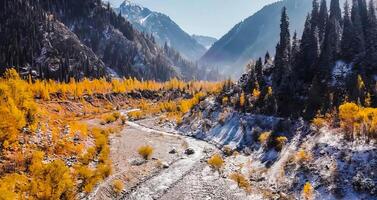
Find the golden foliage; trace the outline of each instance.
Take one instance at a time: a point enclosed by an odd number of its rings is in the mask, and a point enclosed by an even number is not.
[[[15,173],[14,174],[10,174],[6,175],[0,179],[0,199],[7,200],[21,199],[26,196],[26,194],[29,190],[30,186],[28,178],[24,175],[23,175]]]
[[[311,200],[314,199],[314,190],[311,184],[309,183],[311,182],[306,182],[304,186],[302,191],[302,195],[303,199],[307,200]]]
[[[229,102],[229,98],[226,96],[225,95],[222,99],[222,105],[227,105]]]
[[[217,170],[220,170],[224,164],[224,160],[222,158],[219,154],[217,154],[213,155],[208,161],[208,163],[213,169]]]
[[[345,132],[348,139],[356,138],[362,136],[366,137],[367,139],[371,139],[376,138],[377,134],[377,108],[368,108],[360,107],[354,103],[345,103],[339,107],[339,118],[341,127]]]
[[[258,140],[260,143],[260,144],[265,145],[266,145],[270,138],[271,134],[270,130],[269,132],[263,132],[259,135]]]
[[[323,127],[327,124],[327,120],[323,117],[319,115],[317,115],[312,121],[312,123],[315,127],[319,129]]]
[[[267,94],[266,95],[267,97],[271,97],[273,95],[273,91],[271,86],[269,86],[267,90]]]
[[[32,128],[36,123],[37,107],[35,103],[31,92],[26,81],[21,80],[17,73],[14,69],[8,69],[5,73],[5,77],[0,79],[0,144],[1,145],[6,141],[7,145],[10,145],[16,141],[21,129],[27,127]]]
[[[103,125],[112,123],[118,120],[120,117],[121,116],[119,112],[113,112],[115,113],[104,115],[106,116],[103,116],[101,124]]]
[[[254,89],[252,93],[252,97],[256,100],[258,100],[261,94],[260,90],[258,89]]]
[[[239,99],[240,106],[243,107],[245,104],[245,94],[246,93],[242,92]]]
[[[116,191],[114,192],[118,194],[121,193],[124,187],[124,185],[122,181],[120,180],[114,180],[112,184],[113,190]]]
[[[49,100],[51,94],[56,94],[58,93],[65,97],[70,96],[77,98],[81,98],[85,95],[99,94],[120,93],[127,93],[136,91],[140,91],[179,90],[188,90],[195,93],[202,91],[204,92],[217,93],[221,91],[223,83],[219,82],[196,81],[190,82],[185,82],[175,79],[162,83],[151,81],[142,81],[132,78],[126,79],[113,79],[110,83],[104,79],[97,79],[91,80],[85,79],[79,82],[71,79],[69,83],[61,83],[49,80],[50,81],[37,81],[34,83],[29,83],[31,89],[35,97],[45,100]],[[19,78],[17,73],[14,71],[9,77]]]
[[[247,192],[250,192],[251,188],[250,182],[249,182],[243,174],[238,172],[236,172],[232,173],[229,177],[229,178],[237,183],[238,187],[242,188],[243,189]]]
[[[140,156],[141,156],[146,160],[148,160],[151,156],[152,155],[154,150],[152,146],[148,145],[144,145],[146,146],[142,146],[138,148],[138,152]]]
[[[303,149],[300,149],[295,155],[295,161],[298,163],[302,163],[310,161],[312,158],[311,154]]]
[[[288,140],[285,136],[280,136],[276,138],[275,141],[275,145],[276,149],[280,151],[281,149],[282,151],[282,149]]]
[[[130,119],[137,120],[141,119],[146,115],[141,111],[134,111],[127,113],[127,114]]]
[[[31,192],[35,198],[40,199],[71,199],[74,197],[75,189],[73,179],[71,176],[69,168],[65,166],[64,162],[60,160],[56,160],[51,163],[47,164],[40,163],[42,161],[38,160],[33,162],[31,166],[36,165],[31,172],[32,176],[31,185]],[[37,161],[38,163],[33,163]]]
[[[115,107],[111,102],[104,103],[96,101],[90,103],[86,101],[87,96],[98,94],[103,95],[115,93],[126,93],[147,91],[176,90],[192,95],[192,98],[161,102],[156,106],[154,102],[142,100],[139,103],[141,111],[133,117],[139,118],[148,113],[153,114],[166,113],[167,117],[176,120],[179,124],[182,115],[200,102],[205,95],[220,93],[224,83],[216,83],[201,81],[185,82],[175,79],[162,83],[151,81],[139,81],[135,79],[121,79],[109,81],[102,79],[85,79],[78,81],[72,79],[67,83],[61,83],[50,80],[38,80],[32,81],[30,76],[28,81],[22,80],[14,69],[8,69],[0,80],[0,147],[2,159],[0,166],[2,176],[0,180],[0,199],[73,199],[77,193],[84,192],[89,193],[97,183],[111,174],[111,162],[109,158],[110,151],[108,137],[111,131],[94,128],[90,128],[86,125],[75,121],[88,117],[92,114],[97,114],[111,110]],[[125,124],[126,118],[117,112],[104,116],[104,122],[110,123],[119,119]],[[69,165],[62,161],[76,156],[78,159]],[[42,149],[45,153],[38,151]]]

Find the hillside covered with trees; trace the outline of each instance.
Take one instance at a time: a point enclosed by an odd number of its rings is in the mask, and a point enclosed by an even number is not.
[[[311,119],[317,114],[324,114],[331,111],[346,101],[354,102],[362,106],[375,107],[377,100],[376,82],[377,66],[375,61],[377,50],[376,32],[377,28],[376,9],[373,0],[367,4],[365,0],[354,0],[351,4],[345,3],[343,15],[338,0],[331,0],[329,12],[327,12],[326,1],[313,1],[313,11],[307,16],[303,33],[301,38],[299,38],[300,33],[291,34],[289,27],[289,12],[284,8],[281,16],[280,35],[280,40],[276,47],[276,54],[273,60],[267,52],[264,59],[260,58],[256,62],[249,65],[249,72],[241,78],[242,91],[248,96],[252,96],[254,90],[259,91],[262,98],[255,103],[245,102],[246,109],[251,109],[257,113],[270,114],[285,117],[292,117],[296,118],[302,116],[307,119]],[[270,94],[272,95],[269,101],[262,100]],[[262,107],[267,104],[272,106]]]
[[[135,77],[139,79],[158,80],[163,81],[175,77],[188,80],[193,76],[197,79],[204,79],[208,71],[198,68],[195,64],[184,60],[179,54],[169,57],[162,48],[157,45],[154,38],[150,35],[141,33],[134,29],[130,23],[111,9],[109,4],[103,4],[101,0],[73,1],[69,0],[49,1],[28,1],[12,0],[3,2],[1,8],[0,48],[2,53],[0,60],[2,74],[6,68],[15,67],[23,76],[30,74],[37,78],[46,79],[53,79],[67,82],[72,78],[81,79],[85,77]],[[185,74],[194,74],[190,77],[186,77]]]

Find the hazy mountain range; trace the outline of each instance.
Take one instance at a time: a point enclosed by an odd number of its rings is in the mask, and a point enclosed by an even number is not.
[[[312,0],[284,0],[266,6],[258,12],[236,25],[225,35],[216,42],[200,60],[200,62],[215,66],[220,66],[223,72],[227,73],[231,71],[240,74],[243,70],[246,64],[250,59],[262,56],[268,51],[273,55],[275,51],[275,47],[278,40],[279,33],[280,15],[281,11],[284,6],[287,7],[288,14],[290,19],[291,30],[300,33],[303,31],[305,17],[310,11],[312,7]]]
[[[197,35],[196,36],[195,34],[191,36],[199,43],[204,46],[207,50],[212,47],[212,45],[218,40],[215,38],[207,36]]]

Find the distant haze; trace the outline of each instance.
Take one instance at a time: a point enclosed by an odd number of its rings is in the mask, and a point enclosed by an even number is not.
[[[191,34],[210,36],[217,38],[221,37],[229,31],[233,26],[262,8],[263,6],[277,1],[278,0],[132,0],[130,1],[139,4],[152,10],[160,12],[168,15],[184,30],[188,33]],[[113,6],[118,6],[125,0],[109,0]]]

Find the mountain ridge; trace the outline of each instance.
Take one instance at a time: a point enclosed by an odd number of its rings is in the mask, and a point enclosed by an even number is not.
[[[199,69],[194,63],[185,61],[178,53],[168,54],[167,49],[158,46],[153,36],[140,32],[133,28],[131,24],[121,16],[116,14],[110,7],[99,0],[85,0],[81,1],[65,0],[57,0],[52,3],[46,0],[36,1],[30,1],[10,0],[5,3],[1,13],[0,48],[2,55],[0,59],[1,67],[0,72],[3,73],[7,68],[14,67],[22,74],[26,76],[30,74],[35,78],[46,79],[53,79],[61,81],[68,81],[72,78],[76,79],[106,77],[133,77],[140,79],[163,81],[173,78],[178,78],[188,80],[206,77],[206,69]],[[12,20],[7,16],[13,16]]]
[[[213,37],[200,35],[193,34],[191,37],[193,37],[196,41],[202,45],[208,50],[218,39]]]
[[[257,12],[234,26],[231,30],[216,42],[199,61],[202,63],[218,66],[223,66],[223,72],[229,72],[229,69],[237,68],[237,75],[241,74],[245,65],[249,60],[263,55],[268,51],[273,54],[276,43],[278,39],[278,35],[279,19],[281,10],[285,5],[291,14],[292,23],[291,21],[292,30],[296,30],[298,32],[302,32],[304,25],[305,16],[309,13],[312,5],[310,0],[283,0],[267,5]]]
[[[119,13],[132,23],[135,28],[142,32],[147,32],[145,33],[152,34],[155,38],[157,43],[162,47],[166,43],[171,47],[177,50],[181,55],[190,60],[194,61],[201,57],[205,53],[206,49],[204,46],[199,43],[187,33],[177,24],[168,16],[162,13],[153,11],[140,5],[133,3],[129,0],[125,0],[119,7],[114,9],[118,13]]]

